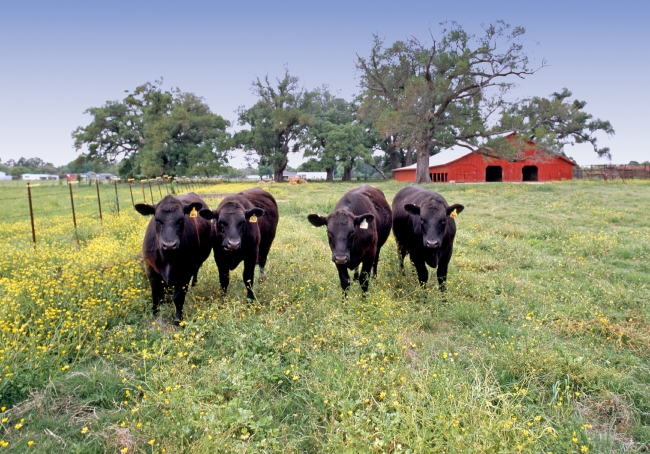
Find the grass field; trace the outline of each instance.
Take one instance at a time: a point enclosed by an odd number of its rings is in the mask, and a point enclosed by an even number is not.
[[[650,440],[650,182],[571,182],[535,185],[488,184],[430,185],[450,202],[466,205],[458,219],[455,253],[450,266],[448,299],[445,303],[435,290],[419,290],[412,266],[401,276],[393,238],[383,247],[378,276],[364,300],[357,285],[343,301],[323,229],[312,228],[305,218],[308,213],[329,213],[342,193],[357,185],[316,183],[296,187],[280,184],[267,187],[279,202],[281,220],[267,268],[267,282],[256,287],[257,303],[247,303],[239,267],[232,275],[228,297],[219,296],[217,269],[210,256],[186,302],[184,330],[172,327],[173,305],[164,305],[159,318],[152,317],[148,284],[138,257],[147,219],[135,213],[125,201],[119,216],[107,208],[102,227],[89,202],[74,236],[66,193],[43,197],[37,223],[38,248],[34,252],[28,218],[8,218],[25,210],[21,189],[0,187],[6,216],[0,215],[0,349],[1,452],[183,452],[572,452],[649,451]],[[224,184],[200,189],[205,193],[238,192],[246,185]],[[401,184],[377,183],[391,201]]]

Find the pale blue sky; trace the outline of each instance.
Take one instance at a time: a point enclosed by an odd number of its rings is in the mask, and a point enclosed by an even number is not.
[[[38,156],[59,166],[77,157],[69,133],[90,120],[84,109],[123,97],[125,90],[163,76],[166,86],[176,86],[204,97],[213,111],[235,123],[237,107],[254,103],[249,84],[257,76],[280,76],[286,64],[308,89],[325,84],[348,99],[359,90],[354,56],[368,54],[373,32],[390,42],[412,36],[426,39],[430,27],[437,32],[439,21],[456,20],[469,30],[480,32],[480,24],[500,19],[526,28],[525,48],[535,64],[546,58],[549,66],[520,83],[516,96],[547,95],[566,86],[588,103],[586,111],[612,122],[617,134],[611,138],[601,137],[601,145],[611,146],[614,163],[650,159],[645,131],[649,118],[650,95],[646,87],[648,64],[650,1],[501,1],[431,1],[374,2],[336,1],[312,3],[292,1],[190,2],[147,1],[75,2],[16,1],[0,0],[0,159]],[[581,164],[599,163],[595,153],[585,146],[565,150]]]

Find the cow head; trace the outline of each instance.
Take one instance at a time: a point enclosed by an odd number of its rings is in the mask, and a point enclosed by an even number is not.
[[[463,211],[464,206],[459,204],[449,206],[434,200],[429,200],[420,206],[412,204],[405,204],[404,209],[410,214],[417,217],[419,221],[423,240],[423,246],[426,248],[435,249],[441,246],[446,231],[449,218]]]
[[[332,252],[332,261],[338,265],[345,265],[350,261],[352,244],[361,229],[367,229],[369,224],[374,221],[374,215],[368,213],[357,216],[345,210],[338,210],[325,217],[315,214],[308,215],[308,219],[311,224],[317,227],[326,225],[329,244]]]
[[[211,210],[205,209],[200,211],[199,215],[208,220],[214,219],[215,220],[218,237],[222,238],[221,246],[224,250],[235,251],[240,249],[242,244],[242,239],[247,223],[256,221],[256,218],[263,216],[265,213],[263,209],[256,207],[246,210],[241,204],[234,202],[230,202],[221,206],[216,210]],[[250,220],[255,215],[254,221]]]
[[[135,204],[136,211],[145,216],[154,215],[156,237],[159,249],[164,252],[169,252],[179,250],[184,229],[185,215],[189,215],[193,210],[198,211],[203,207],[203,203],[197,202],[185,205],[172,196],[168,196],[155,205],[143,204]]]

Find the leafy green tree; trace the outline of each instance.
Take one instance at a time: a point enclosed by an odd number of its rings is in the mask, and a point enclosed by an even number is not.
[[[297,171],[310,172],[320,172],[325,171],[324,164],[316,158],[311,158],[304,162],[298,166]]]
[[[563,153],[565,144],[572,145],[576,143],[590,143],[599,157],[605,156],[612,159],[609,147],[598,148],[596,133],[600,131],[610,135],[616,133],[609,121],[594,119],[592,115],[583,110],[587,103],[579,100],[568,101],[572,94],[566,87],[560,92],[555,92],[549,98],[533,97],[503,110],[501,121],[501,128],[519,132],[521,137],[535,141],[536,148],[542,151],[557,153]]]
[[[130,176],[140,173],[148,176],[175,175],[189,173],[214,174],[227,160],[227,151],[232,145],[226,128],[231,124],[220,116],[211,112],[204,99],[191,93],[181,92],[178,88],[165,91],[160,87],[163,81],[156,81],[155,84],[147,83],[138,87],[121,101],[108,101],[104,106],[86,110],[93,118],[89,125],[77,128],[72,134],[77,151],[86,144],[88,151],[85,155],[86,160],[112,162],[123,159],[119,169],[121,175]]]
[[[362,73],[362,86],[365,90],[364,101],[375,128],[385,137],[389,135],[396,137],[398,146],[415,147],[417,154],[416,182],[421,183],[430,182],[428,170],[429,156],[457,143],[475,149],[482,140],[488,140],[503,130],[488,126],[488,117],[504,105],[504,96],[513,85],[509,80],[535,73],[528,67],[528,58],[523,52],[520,40],[525,31],[520,26],[514,28],[500,21],[484,28],[484,36],[477,37],[464,31],[460,25],[452,23],[449,30],[444,30],[442,38],[427,46],[414,38],[404,42],[399,41],[386,50],[377,38],[369,59],[358,58],[358,66]],[[389,90],[382,86],[382,80],[389,80],[394,85]],[[387,90],[394,94],[389,101]]]
[[[372,47],[369,58],[357,57],[357,67],[361,72],[360,85],[363,91],[359,111],[359,118],[371,124],[378,120],[402,109],[401,102],[408,80],[415,75],[415,64],[412,53],[406,42],[398,41],[389,47],[384,47],[384,41],[374,34]],[[397,168],[399,160],[399,147],[405,139],[399,136],[405,132],[398,124],[384,121],[381,130],[377,130],[384,141],[389,164],[388,171]]]
[[[274,181],[282,182],[282,175],[287,166],[289,152],[297,152],[299,148],[299,137],[312,121],[312,116],[308,113],[314,94],[298,86],[299,79],[285,70],[284,78],[276,80],[275,86],[271,84],[268,75],[263,81],[258,78],[252,83],[253,91],[259,99],[251,108],[241,107],[238,111],[239,124],[249,128],[236,133],[234,140],[237,146],[241,147],[248,155],[256,154],[259,158],[259,164],[273,166]]]
[[[314,91],[314,100],[311,111],[313,116],[312,122],[301,137],[305,157],[315,157],[320,164],[321,169],[327,172],[326,181],[333,181],[334,171],[338,162],[342,162],[343,172],[343,181],[349,181],[354,164],[358,159],[373,164],[372,151],[377,139],[367,126],[357,120],[357,104],[332,95],[325,86]]]

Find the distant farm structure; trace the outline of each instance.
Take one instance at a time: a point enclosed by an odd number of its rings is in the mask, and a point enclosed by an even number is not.
[[[516,160],[508,160],[489,157],[458,146],[444,150],[429,159],[429,174],[432,182],[525,182],[571,180],[573,176],[573,169],[575,162],[561,155],[544,155],[533,149],[523,151]],[[416,164],[392,170],[395,176],[395,180],[404,182],[415,181],[416,173]]]

